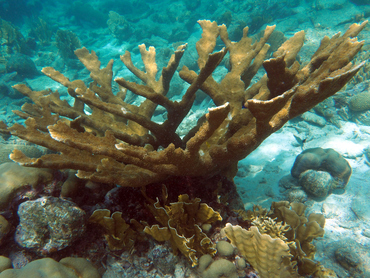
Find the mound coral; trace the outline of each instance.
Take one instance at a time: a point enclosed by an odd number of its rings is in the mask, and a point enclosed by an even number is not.
[[[361,112],[366,111],[370,109],[370,93],[369,91],[365,91],[351,97],[349,104],[349,108],[353,111],[356,111]]]
[[[71,81],[61,73],[50,67],[44,68],[43,73],[68,88],[68,92],[75,100],[73,107],[61,100],[58,93],[50,90],[34,91],[25,85],[15,85],[16,89],[33,100],[34,104],[26,104],[16,114],[26,119],[25,126],[16,124],[3,130],[28,141],[44,146],[58,153],[45,155],[38,159],[29,158],[16,149],[11,155],[11,159],[25,166],[78,170],[77,177],[95,181],[137,187],[164,180],[172,176],[213,176],[219,174],[231,177],[235,176],[237,162],[251,153],[270,135],[278,130],[289,120],[307,111],[342,88],[364,64],[355,66],[350,62],[364,44],[355,38],[368,22],[351,25],[346,33],[323,38],[319,47],[305,67],[301,67],[296,57],[304,42],[304,31],[299,32],[287,41],[273,54],[273,58],[264,61],[269,48],[267,41],[275,27],[269,25],[259,41],[255,42],[247,36],[248,28],[244,29],[243,36],[239,42],[232,42],[228,37],[228,33],[225,25],[218,26],[216,22],[203,20],[198,22],[204,31],[197,45],[199,73],[193,71],[184,66],[179,73],[181,78],[190,84],[180,101],[172,101],[166,95],[170,88],[170,83],[184,53],[186,45],[179,46],[158,78],[155,47],[139,46],[145,70],[141,70],[133,64],[129,51],[120,58],[128,69],[141,80],[143,84],[132,82],[120,77],[114,80],[121,87],[118,93],[112,92],[113,60],[104,68],[100,68],[101,64],[96,53],[83,48],[74,51],[78,58],[90,72],[93,81],[87,85],[81,80]],[[213,100],[216,107],[211,108],[183,138],[175,132],[192,107],[199,88]],[[230,69],[220,82],[216,82],[212,75],[228,52]],[[137,106],[124,102],[126,89],[147,99]],[[167,119],[162,123],[155,122],[152,117],[158,104],[167,110]],[[252,80],[262,65],[267,74],[253,84]],[[226,47],[215,52],[217,38],[220,37]]]
[[[50,258],[45,258],[36,260],[28,264],[20,269],[7,269],[1,272],[0,275],[1,278],[11,278],[34,277],[53,277],[76,278],[100,278],[101,276],[95,268],[90,262],[83,258],[68,257],[61,259],[59,263]]]
[[[22,167],[18,165],[13,162],[7,162],[0,165],[0,177],[1,181],[0,192],[0,209],[6,209],[10,202],[15,197],[17,193],[28,187],[36,188],[39,184],[51,182],[53,178],[53,171],[48,169],[35,169]]]

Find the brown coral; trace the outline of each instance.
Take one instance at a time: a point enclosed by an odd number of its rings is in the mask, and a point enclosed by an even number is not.
[[[42,46],[45,46],[50,45],[53,33],[53,32],[50,27],[50,26],[46,21],[39,17],[40,18],[34,19],[31,23],[31,28],[30,35],[31,35],[38,39],[38,40]]]
[[[298,272],[301,275],[311,274],[316,271],[322,266],[313,260],[316,250],[315,246],[312,243],[313,239],[324,236],[324,232],[325,218],[322,214],[312,213],[307,217],[304,214],[306,206],[301,203],[291,203],[284,201],[272,203],[270,217],[276,218],[276,221],[281,221],[289,225],[291,229],[284,234],[287,239],[287,242],[291,242],[295,244],[290,244],[290,251],[293,256],[292,260],[297,262]]]
[[[62,259],[58,262],[50,258],[46,258],[40,259],[33,261],[20,269],[7,269],[0,273],[1,278],[10,278],[33,277],[54,277],[77,278],[100,278],[101,276],[98,271],[90,262],[83,258],[69,257]]]
[[[231,176],[235,175],[237,162],[245,157],[261,144],[263,140],[283,126],[287,121],[310,109],[339,90],[353,77],[363,64],[356,66],[349,62],[364,44],[353,38],[365,27],[366,23],[352,25],[345,34],[323,39],[319,48],[305,67],[301,68],[295,58],[304,41],[304,32],[298,32],[274,53],[274,58],[264,61],[269,47],[266,43],[275,26],[267,27],[262,38],[255,43],[247,36],[248,28],[244,29],[243,38],[238,42],[229,41],[226,26],[203,20],[199,21],[204,33],[197,44],[199,73],[192,71],[185,67],[180,71],[180,78],[191,84],[180,101],[173,101],[166,97],[173,76],[187,45],[180,46],[171,57],[167,65],[156,80],[158,71],[154,47],[139,46],[145,72],[134,66],[129,51],[120,57],[128,69],[141,80],[143,84],[134,83],[123,78],[114,79],[120,86],[120,90],[116,95],[112,88],[112,59],[105,68],[100,68],[100,62],[95,52],[82,48],[74,52],[89,71],[93,80],[88,86],[81,80],[71,81],[61,73],[49,67],[43,69],[43,73],[68,88],[68,92],[76,100],[73,106],[59,99],[59,93],[48,90],[33,91],[25,85],[18,85],[14,87],[32,99],[35,104],[25,104],[17,114],[26,119],[26,127],[16,124],[8,129],[12,134],[60,153],[47,155],[37,159],[28,158],[16,149],[10,157],[15,161],[25,166],[76,169],[78,177],[99,182],[114,183],[124,186],[142,186],[163,180],[170,176],[209,176],[220,174]],[[215,105],[183,139],[175,131],[192,107],[198,89],[203,90],[213,101]],[[218,84],[211,75],[228,51],[230,56],[230,70]],[[126,103],[124,99],[126,89],[147,99],[138,106]],[[158,104],[167,110],[167,120],[160,124],[151,119]],[[257,82],[250,86],[253,77],[262,65],[268,73]],[[218,36],[227,47],[214,53]],[[91,109],[91,115],[85,114],[85,105]]]
[[[201,227],[204,224],[210,224],[222,219],[219,213],[215,211],[205,203],[200,203],[200,199],[198,198],[191,200],[187,194],[178,196],[178,202],[172,203],[168,206],[161,206],[158,200],[152,205],[148,206],[155,218],[163,227],[154,224],[152,227],[145,227],[144,232],[151,235],[158,241],[165,241],[169,240],[175,254],[178,250],[190,260],[193,266],[197,265],[199,257],[204,254],[214,255],[216,252],[216,248],[212,242],[202,230]]]
[[[25,38],[23,36],[19,30],[11,23],[4,20],[0,18],[0,45],[5,45],[6,47],[6,53],[1,53],[7,55],[5,54],[21,53],[25,53],[28,51]]]
[[[294,270],[290,260],[291,255],[289,251],[289,246],[282,240],[278,238],[273,239],[269,235],[260,233],[257,227],[253,226],[248,231],[238,226],[233,226],[229,222],[223,230],[223,231],[232,244],[236,246],[239,251],[258,272],[259,276],[264,278],[275,277],[298,277]]]
[[[243,213],[239,213],[240,216],[251,221],[253,226],[248,231],[238,226],[234,226],[227,224],[223,231],[231,242],[259,273],[263,277],[300,277],[297,275],[311,275],[315,274],[318,277],[324,277],[322,273],[329,270],[325,269],[320,263],[314,261],[315,247],[312,243],[313,239],[324,236],[324,228],[325,220],[324,216],[320,214],[312,213],[306,218],[304,214],[306,206],[300,203],[291,203],[284,201],[273,203],[269,212],[256,206],[250,211]]]
[[[109,249],[113,251],[116,250],[121,250],[123,249],[130,250],[134,247],[135,241],[143,239],[143,234],[144,226],[147,223],[142,224],[133,219],[131,221],[131,225],[127,224],[123,218],[121,212],[115,212],[111,214],[108,209],[96,209],[93,213],[89,219],[89,222],[101,225],[105,231],[105,238],[108,244]]]
[[[8,162],[0,165],[0,178],[1,182],[0,187],[0,209],[5,209],[10,203],[17,193],[28,187],[35,188],[40,184],[44,183],[45,184],[52,181],[53,177],[53,171],[49,169],[38,169],[26,168],[16,164],[13,162]]]

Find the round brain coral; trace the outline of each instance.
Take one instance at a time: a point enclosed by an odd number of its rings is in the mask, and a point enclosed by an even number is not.
[[[291,175],[295,178],[299,178],[302,173],[308,170],[324,171],[329,173],[335,181],[333,184],[332,189],[344,189],[348,182],[350,178],[352,171],[351,167],[349,164],[339,153],[332,149],[312,148],[304,151],[299,155],[297,157],[291,170]]]
[[[349,108],[353,111],[360,112],[368,110],[370,110],[370,90],[369,90],[362,92],[351,97],[349,104]]]

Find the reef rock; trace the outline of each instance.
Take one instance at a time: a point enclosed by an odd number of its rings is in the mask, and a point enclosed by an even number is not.
[[[22,247],[28,248],[42,254],[60,250],[68,246],[74,241],[82,235],[85,230],[85,212],[76,206],[73,202],[54,197],[43,197],[33,201],[26,201],[19,206],[18,213],[20,219],[20,223],[17,227],[15,239]]]
[[[307,122],[311,123],[315,125],[321,126],[321,127],[325,126],[327,122],[326,122],[325,118],[308,111],[308,112],[305,113],[301,115],[301,118]]]
[[[169,249],[166,245],[158,245],[153,248],[152,251],[148,253],[148,258],[152,260],[153,264],[154,267],[159,270],[164,274],[174,274],[176,266],[176,264],[179,260],[178,256],[175,256]]]

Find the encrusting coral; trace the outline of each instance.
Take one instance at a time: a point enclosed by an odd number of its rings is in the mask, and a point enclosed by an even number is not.
[[[181,78],[191,84],[180,101],[173,101],[166,97],[173,76],[187,45],[179,46],[157,80],[156,53],[154,47],[139,46],[146,71],[135,67],[128,51],[120,57],[126,67],[141,80],[143,85],[120,78],[115,79],[121,88],[117,94],[112,90],[113,60],[104,68],[100,68],[101,64],[95,52],[84,48],[74,51],[78,58],[90,72],[93,81],[87,85],[81,80],[71,81],[61,73],[50,67],[44,68],[43,73],[68,88],[68,93],[76,100],[73,106],[61,100],[58,93],[50,90],[34,91],[22,84],[14,86],[18,91],[31,98],[34,104],[26,104],[16,114],[26,119],[25,126],[15,124],[3,131],[48,148],[58,153],[45,155],[36,159],[26,157],[22,152],[15,149],[10,158],[24,166],[78,170],[77,177],[100,182],[136,187],[162,181],[171,176],[210,176],[221,174],[230,177],[235,176],[237,163],[260,145],[267,137],[278,130],[289,120],[307,111],[342,88],[364,64],[355,66],[350,62],[364,44],[355,38],[367,23],[353,24],[343,35],[337,34],[331,38],[325,37],[307,65],[301,68],[296,57],[304,41],[304,31],[299,32],[289,39],[273,54],[273,58],[263,61],[270,46],[266,43],[275,26],[267,27],[262,38],[255,43],[247,36],[248,28],[244,29],[243,36],[239,42],[231,42],[225,25],[218,26],[216,22],[203,20],[198,22],[203,30],[202,37],[197,43],[199,73],[195,72],[184,66],[179,73]],[[175,132],[192,107],[198,88],[206,93],[213,101],[216,106],[200,119],[197,124],[183,139]],[[211,75],[224,57],[229,52],[230,70],[219,83]],[[146,99],[138,106],[126,103],[124,99],[126,89]],[[167,119],[162,123],[153,122],[152,117],[158,104],[167,110]],[[268,73],[252,86],[252,79],[262,65]],[[219,36],[227,48],[215,52],[216,41]],[[91,114],[86,112],[86,105],[92,110]]]

